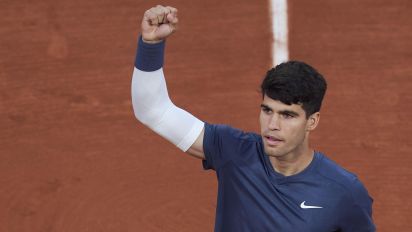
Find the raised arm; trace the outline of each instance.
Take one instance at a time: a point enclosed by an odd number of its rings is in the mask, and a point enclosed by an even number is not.
[[[174,144],[183,151],[188,153],[196,157],[204,159],[203,146],[204,123],[189,113],[178,107],[173,104],[169,97],[162,67],[164,53],[165,39],[176,31],[178,21],[177,14],[177,9],[170,7],[165,7],[159,5],[146,11],[141,24],[142,34],[139,40],[138,48],[132,80],[132,102],[135,115],[138,120],[169,141]]]

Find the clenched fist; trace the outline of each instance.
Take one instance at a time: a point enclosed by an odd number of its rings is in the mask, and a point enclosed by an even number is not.
[[[169,6],[163,6],[159,5],[150,9],[145,12],[141,26],[142,28],[142,38],[144,42],[151,43],[156,43],[161,41],[165,39],[177,29],[178,18],[177,17],[177,9]]]

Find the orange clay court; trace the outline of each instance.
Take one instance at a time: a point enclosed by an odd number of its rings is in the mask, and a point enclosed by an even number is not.
[[[258,131],[259,84],[272,62],[271,46],[272,42],[271,20],[268,1],[173,0],[166,2],[136,0],[104,1],[5,1],[0,4],[0,232],[42,232],[151,231],[202,232],[213,231],[216,202],[216,178],[214,172],[202,170],[201,161],[186,155],[138,122],[134,117],[131,105],[130,88],[135,53],[141,18],[145,10],[157,4],[172,5],[179,9],[180,30],[167,41],[165,70],[170,96],[175,103],[206,122],[227,124],[249,131]],[[412,72],[412,2],[407,0],[333,0],[306,1],[288,0],[290,59],[302,60],[317,68],[328,79],[328,90],[322,110],[321,126],[311,136],[314,147],[359,176],[375,200],[373,216],[379,232],[410,231],[412,178],[411,106]]]

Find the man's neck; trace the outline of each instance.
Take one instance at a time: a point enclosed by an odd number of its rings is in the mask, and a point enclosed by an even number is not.
[[[277,157],[271,156],[269,158],[273,167],[275,171],[285,176],[289,176],[297,174],[304,170],[305,168],[309,166],[312,161],[314,156],[314,152],[313,150],[308,148],[304,151],[292,153],[281,157]]]

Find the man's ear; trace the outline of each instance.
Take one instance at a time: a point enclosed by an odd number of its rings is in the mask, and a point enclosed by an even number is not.
[[[315,129],[317,126],[320,120],[320,112],[316,112],[309,116],[309,117],[307,121],[306,131],[307,129],[307,131],[311,131]]]

